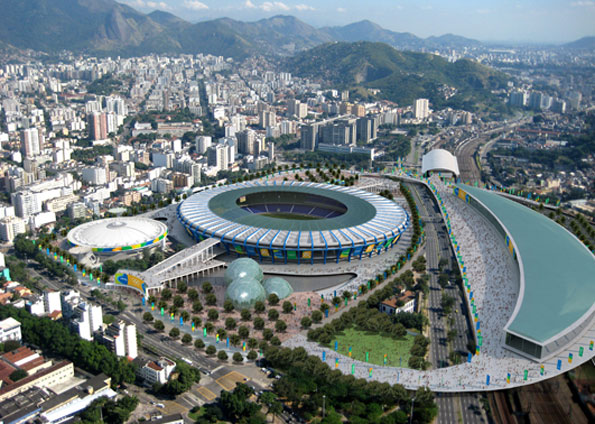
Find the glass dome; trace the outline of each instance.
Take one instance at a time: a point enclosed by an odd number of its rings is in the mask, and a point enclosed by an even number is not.
[[[258,263],[252,259],[248,258],[241,258],[233,261],[224,272],[224,281],[227,286],[233,281],[240,278],[251,278],[260,283],[263,279],[263,273]]]
[[[273,293],[277,295],[279,299],[283,299],[289,296],[293,293],[293,289],[291,285],[284,279],[279,277],[272,277],[265,280],[263,284],[267,297]]]
[[[231,300],[235,308],[239,310],[252,308],[256,301],[265,301],[266,297],[266,293],[262,285],[256,280],[252,278],[241,278],[233,281],[228,287],[225,293],[225,300]]]

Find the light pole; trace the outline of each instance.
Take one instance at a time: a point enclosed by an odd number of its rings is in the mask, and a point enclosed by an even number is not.
[[[323,395],[323,401],[322,416],[324,419],[325,415],[325,401],[326,397],[327,396]]]
[[[416,398],[414,396],[411,400],[411,406],[410,415],[409,424],[413,423],[412,422],[414,406],[414,402]]]

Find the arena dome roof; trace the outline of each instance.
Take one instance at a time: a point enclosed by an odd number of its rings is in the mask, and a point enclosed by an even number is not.
[[[230,284],[233,280],[250,278],[261,282],[263,278],[263,272],[257,262],[249,258],[239,258],[232,262],[225,271],[224,276],[224,280],[226,284]]]
[[[251,278],[247,279],[243,278],[243,279],[234,280],[227,289],[225,293],[225,299],[231,300],[235,308],[238,310],[252,308],[257,301],[264,301],[266,298],[266,293],[262,285],[256,280]]]
[[[433,149],[422,157],[422,174],[425,174],[429,171],[445,171],[452,172],[456,177],[460,175],[458,164],[456,157],[446,150],[440,149]]]
[[[137,250],[157,243],[164,239],[167,235],[167,226],[159,221],[140,217],[119,217],[93,221],[77,226],[68,233],[67,239],[71,246],[86,247],[91,249],[95,252],[113,252]]]
[[[266,279],[263,284],[264,288],[266,292],[267,296],[273,293],[276,294],[279,299],[283,299],[288,297],[293,293],[293,289],[291,285],[284,279],[280,277],[272,277]]]

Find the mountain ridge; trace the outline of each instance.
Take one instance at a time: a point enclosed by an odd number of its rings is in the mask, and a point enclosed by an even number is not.
[[[171,13],[159,10],[144,14],[125,4],[110,0],[0,0],[0,40],[4,45],[48,52],[67,50],[102,55],[110,54],[137,55],[152,53],[207,53],[240,59],[253,55],[288,56],[331,41],[360,41],[383,42],[402,50],[473,47],[483,45],[480,41],[451,34],[421,38],[409,32],[397,32],[386,29],[371,21],[365,20],[341,26],[317,28],[289,15],[278,15],[251,22],[247,22],[225,18],[191,23]],[[572,43],[568,43],[569,48],[577,48]]]

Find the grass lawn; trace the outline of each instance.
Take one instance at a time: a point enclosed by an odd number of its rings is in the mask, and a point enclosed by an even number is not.
[[[197,411],[199,412],[189,412],[188,414],[189,418],[195,421],[204,414],[205,411],[203,406]]]
[[[369,351],[369,363],[380,365],[384,365],[384,355],[387,354],[387,365],[408,368],[408,362],[410,355],[410,350],[413,344],[414,336],[407,334],[402,340],[397,340],[387,336],[365,332],[351,328],[347,328],[334,339],[330,344],[330,348],[333,349],[337,340],[338,344],[338,352],[348,357],[349,347],[352,346],[352,359],[365,361],[365,352]]]

